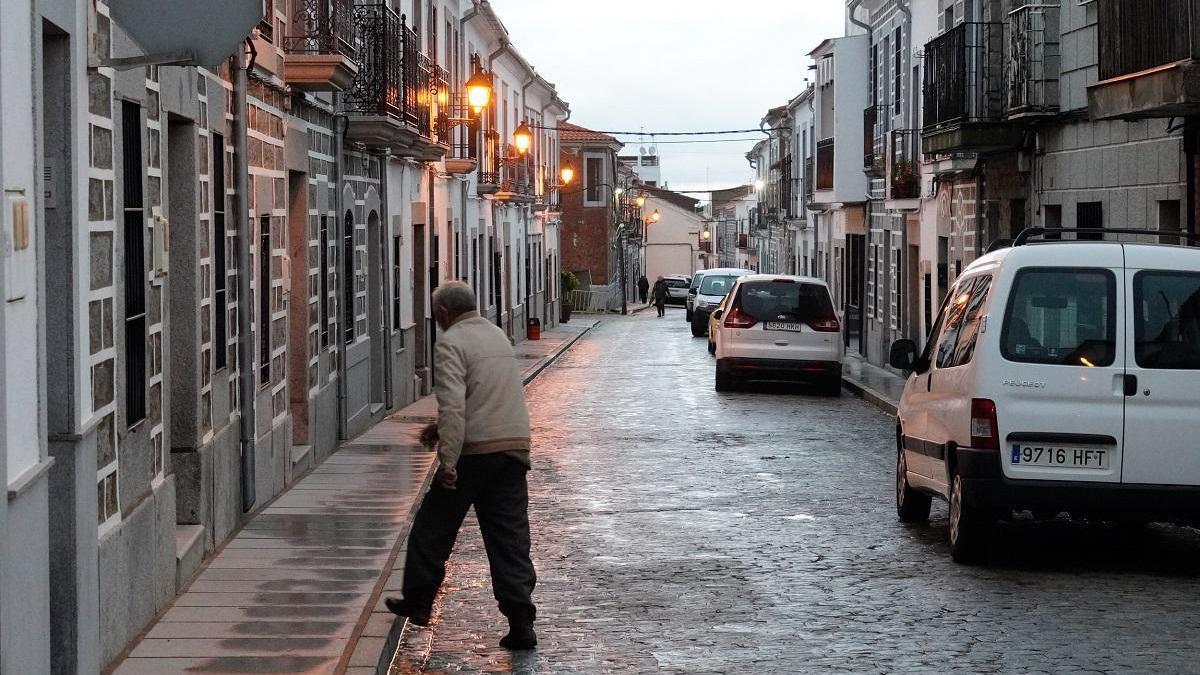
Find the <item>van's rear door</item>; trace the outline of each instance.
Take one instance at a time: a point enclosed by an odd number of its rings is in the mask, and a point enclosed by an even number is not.
[[[1073,244],[1055,247],[1052,265],[1023,266],[1016,271],[1004,311],[1000,337],[1003,368],[989,388],[994,394],[1001,437],[1001,461],[1005,475],[1015,479],[1120,482],[1123,440],[1125,354],[1124,303],[1125,286],[1121,246]]]
[[[1126,338],[1133,347],[1129,352],[1127,371],[1130,377],[1130,388],[1126,403],[1124,482],[1141,484],[1200,485],[1200,251],[1193,249],[1126,245],[1127,292],[1131,300],[1126,322]]]

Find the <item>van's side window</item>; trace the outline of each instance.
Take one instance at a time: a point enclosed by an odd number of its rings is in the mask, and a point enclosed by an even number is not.
[[[1089,268],[1030,268],[1018,272],[1008,304],[1001,339],[1003,356],[1009,361],[1087,367],[1106,367],[1114,364],[1117,326],[1115,276],[1110,270]]]
[[[922,353],[917,362],[917,367],[919,372],[925,372],[929,367],[932,362],[932,352],[941,333],[942,327],[946,318],[950,303],[950,298],[948,295],[944,300],[933,323],[928,336]]]
[[[1200,275],[1194,272],[1138,272],[1134,279],[1136,359],[1139,367],[1151,369],[1200,369]]]
[[[937,367],[941,369],[961,366],[970,363],[975,349],[983,316],[982,310],[986,302],[991,282],[991,276],[982,276],[962,282],[956,289],[948,311],[946,327],[938,347],[937,358]]]

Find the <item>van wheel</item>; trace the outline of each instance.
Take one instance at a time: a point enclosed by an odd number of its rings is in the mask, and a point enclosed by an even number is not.
[[[949,539],[951,556],[957,562],[963,564],[975,564],[982,559],[986,540],[990,529],[990,524],[986,512],[978,508],[969,506],[964,501],[964,483],[956,470],[952,478],[949,503]]]
[[[707,333],[707,321],[701,321],[702,317],[699,315],[694,315],[694,317],[689,319],[691,326],[691,333],[693,337],[705,337]]]
[[[898,450],[898,456],[896,468],[896,503],[897,515],[902,522],[913,523],[928,521],[931,509],[931,495],[912,489],[907,480],[907,468],[905,450],[901,446]]]

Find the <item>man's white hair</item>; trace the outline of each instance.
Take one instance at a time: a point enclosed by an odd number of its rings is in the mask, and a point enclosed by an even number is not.
[[[432,305],[435,310],[439,307],[444,308],[452,318],[467,312],[476,310],[477,304],[474,292],[468,284],[458,281],[450,281],[440,286],[432,295]]]

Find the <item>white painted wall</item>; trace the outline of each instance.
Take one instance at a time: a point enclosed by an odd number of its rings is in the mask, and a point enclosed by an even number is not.
[[[33,9],[30,0],[4,0],[0,5],[0,38],[4,54],[0,64],[0,90],[4,91],[0,111],[0,186],[3,190],[0,212],[0,255],[4,256],[3,300],[4,362],[3,383],[4,389],[4,446],[7,450],[7,476],[11,482],[39,462],[43,443],[38,399],[41,387],[39,353],[37,261],[40,226],[36,205],[40,201],[39,186],[36,182],[35,111],[32,18]],[[23,204],[28,220],[28,248],[14,251],[14,209]]]
[[[658,210],[661,216],[659,222],[647,226],[645,244],[646,276],[652,281],[661,275],[676,274],[692,275],[698,267],[698,239],[704,218],[699,214],[689,212],[659,198],[648,195],[643,213],[648,214]]]

